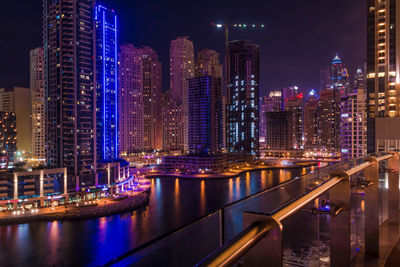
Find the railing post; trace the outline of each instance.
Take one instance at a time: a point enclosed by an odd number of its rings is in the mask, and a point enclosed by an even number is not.
[[[265,237],[254,246],[243,258],[243,266],[265,266],[278,267],[282,266],[282,232],[281,225],[269,216],[270,215],[248,212],[243,213],[244,221],[244,229],[245,229],[256,222],[261,221],[273,221],[276,227],[268,232]]]
[[[350,176],[345,173],[341,173],[340,176],[344,177],[344,179],[330,191],[330,199],[331,205],[343,208],[342,212],[335,216],[330,216],[330,258],[331,266],[350,266],[351,258],[351,233],[350,226],[351,228],[350,209],[351,198],[350,181]]]
[[[366,181],[372,182],[370,187],[365,187],[365,254],[370,256],[379,257],[379,164],[375,157],[368,160],[373,164],[364,170],[364,176]]]
[[[393,153],[394,157],[388,160],[388,167],[391,171],[389,173],[389,187],[388,192],[389,196],[388,203],[388,220],[389,224],[398,224],[399,222],[399,154],[397,153]]]

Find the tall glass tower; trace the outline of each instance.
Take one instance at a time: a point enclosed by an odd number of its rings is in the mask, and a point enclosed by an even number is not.
[[[259,154],[259,46],[251,41],[234,41],[229,43],[228,60],[228,76],[227,80],[228,84],[226,113],[227,141],[227,150],[230,152],[238,152],[258,156]]]
[[[96,124],[97,146],[97,161],[111,161],[118,158],[118,70],[118,40],[117,17],[115,11],[101,5],[96,5],[95,10],[96,52]]]
[[[45,107],[47,126],[46,139],[47,167],[53,168],[67,167],[70,178],[68,181],[70,186],[80,183],[90,185],[94,180],[94,173],[97,168],[96,153],[95,112],[95,63],[93,59],[95,55],[94,42],[94,0],[43,0],[44,44],[45,76]]]

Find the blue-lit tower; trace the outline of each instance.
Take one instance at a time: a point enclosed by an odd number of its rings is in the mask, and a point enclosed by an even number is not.
[[[114,10],[108,8],[102,5],[96,5],[95,10],[96,42],[96,118],[97,156],[99,161],[111,161],[118,158],[118,70],[118,31],[117,16]]]

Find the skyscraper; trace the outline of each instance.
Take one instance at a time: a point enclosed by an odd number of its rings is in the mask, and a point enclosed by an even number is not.
[[[278,112],[266,112],[266,119],[267,123],[266,132],[266,144],[268,150],[273,150],[288,151],[293,149],[293,128],[294,130],[293,123],[293,116],[292,112],[288,111],[282,111]]]
[[[13,112],[0,111],[0,168],[7,168],[13,165],[14,161],[15,153],[17,150],[16,141],[17,137],[16,120],[16,114]]]
[[[93,60],[96,56],[94,46],[95,40],[94,9],[94,0],[62,0],[56,1],[44,0],[44,50],[46,70],[45,74],[47,127],[47,161],[48,167],[53,168],[68,167],[68,173],[78,178],[80,182],[88,185],[93,182],[94,172],[97,168],[96,159],[96,127],[95,123],[96,109],[95,60]]]
[[[118,40],[117,17],[114,10],[109,9],[101,5],[97,5],[95,9],[96,46],[96,131],[97,141],[96,152],[98,161],[110,161],[115,160],[119,157],[118,146],[118,56]]]
[[[17,150],[23,152],[31,152],[31,135],[32,137],[31,113],[32,111],[31,88],[15,87],[11,89],[0,89],[0,101],[1,99],[0,111],[10,112],[15,113],[16,118],[17,136]]]
[[[171,41],[170,48],[170,87],[172,99],[176,102],[176,105],[182,105],[183,114],[183,118],[184,150],[188,152],[188,91],[187,93],[188,85],[188,79],[193,78],[195,74],[195,70],[194,53],[193,42],[188,39],[188,37],[179,37],[176,39]],[[177,130],[178,133],[183,131]]]
[[[367,109],[368,117],[367,126],[368,154],[379,150],[400,149],[400,134],[398,130],[400,127],[400,103],[399,99],[400,69],[400,45],[398,39],[398,31],[400,27],[399,14],[398,10],[400,6],[399,0],[389,0],[385,1],[371,0],[367,2],[368,7],[367,20],[367,94]]]
[[[223,144],[223,119],[222,115],[223,111],[222,100],[222,77],[206,76],[200,76],[188,80],[189,84],[188,90],[189,98],[189,128],[188,139],[189,153],[193,154],[208,155],[221,151]]]
[[[144,47],[140,49],[141,65],[143,69],[142,72],[143,76],[142,81],[143,88],[142,91],[144,115],[144,134],[143,132],[144,142],[143,146],[145,150],[160,150],[162,147],[162,112],[161,108],[162,96],[162,66],[155,51],[149,47]]]
[[[332,60],[330,67],[330,83],[331,87],[330,88],[334,89],[341,94],[347,94],[351,88],[349,86],[348,74],[347,70],[344,66],[341,58],[336,54],[336,55]]]
[[[260,140],[261,142],[265,142],[266,134],[267,121],[266,120],[266,112],[274,112],[281,111],[282,109],[282,92],[280,91],[272,91],[274,92],[270,92],[269,96],[261,96],[260,99],[260,115],[259,132]]]
[[[46,153],[45,149],[46,139],[45,100],[44,96],[45,78],[44,53],[43,48],[39,47],[30,51],[30,85],[32,102],[31,107],[32,107],[31,116],[31,148],[32,156],[37,159],[46,159]]]
[[[291,115],[291,121],[292,119],[291,127],[293,127],[292,131],[292,135],[293,141],[292,140],[293,147],[290,149],[302,149],[304,148],[303,143],[303,94],[299,94],[294,97],[287,99],[286,98],[285,111],[289,111]]]
[[[172,98],[170,89],[163,93],[162,108],[162,130],[163,128],[162,137],[162,141],[163,149],[167,152],[175,150],[183,151],[184,148],[183,143],[183,114],[182,105],[176,105],[176,102]]]
[[[338,153],[340,145],[339,139],[340,125],[340,96],[335,89],[326,89],[320,93],[317,110],[318,122],[317,120],[318,134],[318,144],[321,150],[327,153],[333,154],[334,153]]]
[[[122,156],[143,150],[144,146],[144,120],[143,97],[143,70],[140,50],[131,44],[121,45],[119,59],[120,63],[119,68],[119,112],[120,152]]]
[[[259,46],[253,42],[241,40],[243,41],[233,41],[229,43],[228,57],[227,98],[227,105],[226,109],[227,115],[226,119],[227,141],[227,150],[230,152],[240,152],[257,156],[259,155]]]
[[[364,89],[360,88],[353,93],[341,97],[341,107],[340,138],[340,143],[341,159],[350,159],[366,155],[367,149],[367,135],[366,116],[367,118],[366,109],[366,99],[367,97]]]
[[[304,111],[304,137],[305,149],[308,150],[317,148],[318,133],[317,130],[317,121],[318,98],[316,92],[313,90],[311,90],[308,95],[308,97],[305,104]]]

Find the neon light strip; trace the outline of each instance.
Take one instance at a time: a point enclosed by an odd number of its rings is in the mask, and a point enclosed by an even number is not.
[[[106,136],[106,105],[105,101],[106,91],[106,70],[105,63],[106,65],[105,58],[105,38],[106,40],[105,31],[105,12],[103,9],[103,16],[102,20],[103,24],[103,48],[102,46],[103,52],[103,160],[107,159],[106,158],[106,149],[106,140],[105,142]]]
[[[115,57],[114,61],[115,71],[115,157],[117,160],[118,156],[118,92],[118,55],[117,50],[118,52],[118,48],[117,41],[118,43],[117,26],[117,15],[115,15]]]

